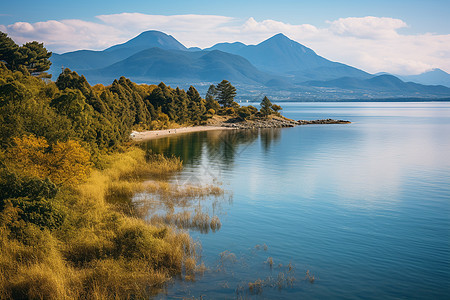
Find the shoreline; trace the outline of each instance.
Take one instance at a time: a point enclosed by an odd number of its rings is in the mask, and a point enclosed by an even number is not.
[[[132,131],[130,138],[134,141],[141,142],[139,141],[144,141],[161,138],[171,136],[180,135],[186,133],[201,132],[205,131],[222,130],[229,130],[234,128],[219,126],[212,126],[205,125],[201,126],[184,127],[171,129],[157,130],[144,131],[140,132],[136,131]]]
[[[186,133],[221,130],[246,129],[275,128],[294,127],[303,125],[326,124],[350,124],[350,121],[329,119],[313,120],[300,120],[296,121],[284,118],[277,117],[270,120],[245,121],[225,120],[216,120],[215,124],[169,129],[144,131],[140,132],[136,131],[132,131],[130,135],[131,140],[138,142],[178,135]]]

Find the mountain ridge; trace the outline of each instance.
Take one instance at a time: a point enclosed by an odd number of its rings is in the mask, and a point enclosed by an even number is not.
[[[137,82],[156,83],[163,81],[170,84],[185,85],[195,82],[205,89],[209,84],[226,79],[239,87],[239,94],[251,97],[264,93],[276,99],[285,99],[348,98],[363,97],[372,98],[376,96],[389,97],[421,97],[428,98],[450,96],[450,90],[439,86],[434,88],[410,83],[406,84],[396,77],[382,77],[373,75],[361,70],[338,62],[334,62],[318,55],[311,49],[281,34],[277,34],[256,45],[247,45],[241,42],[221,43],[202,50],[195,47],[187,48],[173,37],[161,32],[149,30],[144,32],[124,43],[112,46],[102,51],[81,50],[58,55],[57,53],[51,58],[53,65],[50,71],[55,77],[59,75],[61,66],[67,67],[85,76],[91,84],[99,83],[108,84],[118,77],[125,76]]]

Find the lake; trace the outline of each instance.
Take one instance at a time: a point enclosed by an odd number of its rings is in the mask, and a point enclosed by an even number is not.
[[[204,207],[212,214],[219,215],[222,225],[219,231],[206,233],[191,231],[191,235],[202,244],[202,258],[208,270],[193,282],[174,280],[158,298],[184,298],[223,299],[244,298],[269,299],[448,299],[450,292],[450,102],[430,102],[426,103],[281,103],[284,116],[294,119],[317,119],[328,118],[350,120],[353,124],[333,125],[310,125],[279,129],[201,132],[149,141],[145,146],[156,152],[181,156],[185,165],[184,170],[170,180],[182,184],[219,182],[228,193],[223,199],[204,203]]]

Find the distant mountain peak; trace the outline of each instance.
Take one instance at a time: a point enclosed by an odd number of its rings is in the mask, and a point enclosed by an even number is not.
[[[284,39],[291,40],[291,39],[282,33],[277,33],[279,34],[276,34],[270,38],[268,39]]]
[[[162,32],[154,30],[149,30],[141,33],[140,34],[124,43],[117,45],[111,47],[105,50],[106,52],[110,51],[114,51],[119,49],[132,48],[139,50],[144,50],[149,48],[156,47],[163,49],[170,50],[187,50],[187,48],[179,42],[173,37]]]
[[[450,74],[449,74],[443,70],[438,68],[433,68],[435,69],[432,69],[417,75],[401,75],[399,76],[402,80],[421,84],[430,85],[441,85],[445,86],[450,87]]]
[[[278,43],[295,43],[300,45],[300,44],[294,41],[285,35],[281,33],[279,33],[275,35],[260,43],[260,44],[267,43],[275,42]]]
[[[434,68],[430,70],[426,72],[425,72],[421,74],[430,73],[437,73],[450,75],[448,73],[439,68]]]

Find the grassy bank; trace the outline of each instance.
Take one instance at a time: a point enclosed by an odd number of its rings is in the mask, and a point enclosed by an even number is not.
[[[57,226],[44,226],[33,219],[29,222],[24,222],[20,216],[22,212],[18,206],[7,202],[0,216],[0,298],[59,299],[71,299],[142,298],[147,297],[159,291],[173,275],[192,276],[198,264],[195,244],[187,233],[163,222],[146,222],[140,217],[140,213],[130,201],[134,192],[150,189],[154,192],[159,190],[160,194],[176,196],[178,192],[163,183],[163,177],[182,168],[181,161],[177,158],[168,158],[157,155],[147,154],[139,149],[132,149],[124,153],[110,155],[102,158],[102,169],[93,169],[85,182],[72,186],[61,186],[51,201],[51,210],[42,208],[36,214],[58,215]],[[141,183],[141,177],[150,175],[159,180],[160,184],[147,187]],[[202,193],[191,189],[191,193]]]

